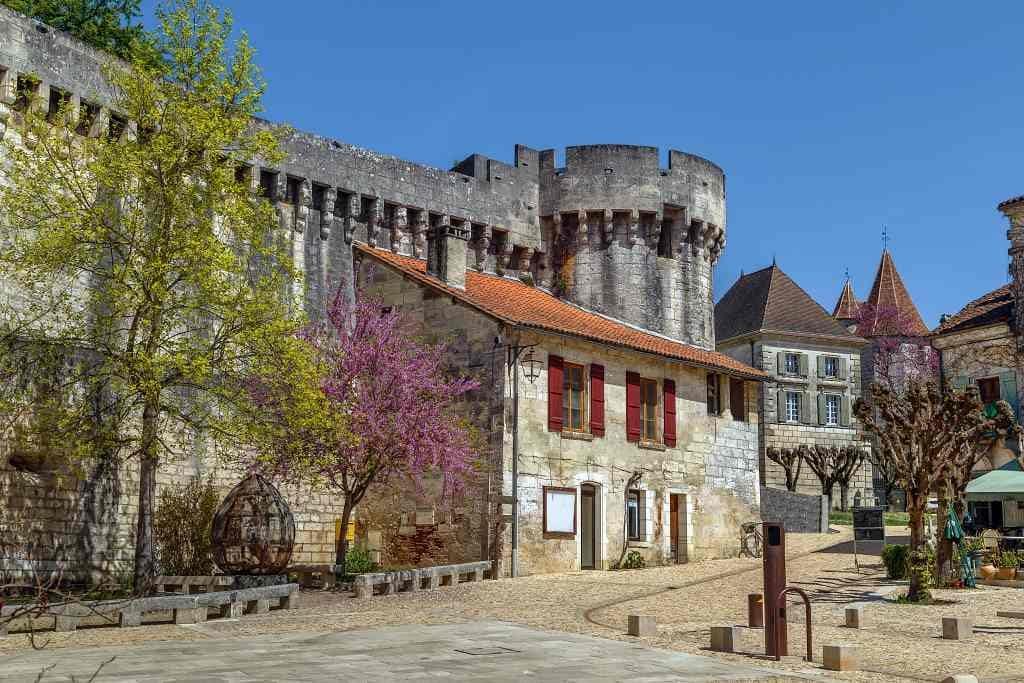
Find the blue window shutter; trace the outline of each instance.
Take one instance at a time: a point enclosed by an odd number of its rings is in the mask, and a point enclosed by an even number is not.
[[[1020,419],[1019,403],[1017,394],[1016,377],[1015,372],[1010,372],[1000,373],[999,378],[1001,399],[1009,403],[1013,410],[1016,417]]]

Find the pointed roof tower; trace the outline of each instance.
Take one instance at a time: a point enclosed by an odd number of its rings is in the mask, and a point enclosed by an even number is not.
[[[769,267],[741,277],[722,298],[715,307],[716,338],[719,342],[749,334],[765,332],[817,337],[827,337],[860,341],[813,299],[774,263]]]
[[[848,276],[845,281],[841,294],[834,308],[832,315],[836,320],[854,320],[857,316],[858,311],[860,304],[857,300],[853,290],[850,278]]]
[[[897,270],[893,259],[888,249],[884,249],[870,294],[864,304],[871,307],[874,313],[869,329],[859,329],[858,333],[864,336],[926,336],[929,332],[909,294]]]

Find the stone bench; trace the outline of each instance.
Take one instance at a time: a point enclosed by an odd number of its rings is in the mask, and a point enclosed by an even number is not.
[[[460,583],[463,576],[469,581],[482,581],[487,573],[492,571],[492,561],[475,562],[387,572],[378,572],[357,575],[354,579],[354,589],[356,598],[365,598],[373,595],[378,586],[383,594],[392,594],[400,592],[414,592],[423,589],[434,589],[444,586],[451,586]]]
[[[175,592],[186,594],[206,592],[230,589],[234,584],[235,580],[233,576],[221,575],[213,575],[209,576],[158,576],[154,583],[156,593]]]
[[[236,618],[246,614],[263,614],[269,611],[272,600],[277,601],[282,609],[295,608],[299,587],[297,583],[227,591],[216,591],[191,595],[172,595],[89,602],[74,602],[48,605],[44,609],[43,614],[54,618],[54,630],[60,632],[75,631],[84,619],[101,618],[124,627],[140,626],[144,615],[157,612],[172,612],[175,624],[192,624],[206,622],[210,608],[217,608],[221,618]],[[0,611],[0,620],[4,625],[17,614],[23,614],[35,605],[6,605]],[[6,635],[5,627],[0,625],[0,636]]]

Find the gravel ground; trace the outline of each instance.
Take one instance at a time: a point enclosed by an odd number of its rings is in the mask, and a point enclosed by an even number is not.
[[[50,647],[88,647],[138,643],[154,640],[187,640],[302,631],[316,632],[371,628],[379,625],[456,623],[484,619],[497,619],[550,630],[585,633],[621,640],[633,640],[624,634],[627,614],[653,614],[658,620],[658,635],[645,639],[651,646],[713,656],[753,665],[820,674],[821,644],[848,644],[858,647],[861,672],[829,674],[850,681],[891,681],[940,680],[949,674],[971,672],[986,680],[1024,680],[1024,621],[995,618],[996,609],[1024,609],[1024,591],[989,587],[971,591],[935,591],[936,597],[946,603],[928,606],[901,605],[883,597],[899,588],[886,582],[877,556],[864,558],[873,565],[854,569],[848,528],[828,535],[790,535],[787,540],[789,582],[809,592],[813,605],[814,664],[804,663],[798,655],[805,650],[803,608],[791,602],[789,651],[792,656],[777,663],[763,656],[763,632],[745,628],[740,646],[745,654],[726,655],[707,651],[710,626],[746,623],[746,594],[761,591],[760,560],[731,559],[621,572],[577,572],[466,584],[440,590],[356,600],[334,592],[304,591],[299,609],[191,626],[156,624],[137,629],[83,628],[73,633],[44,633],[37,636]],[[972,616],[978,631],[971,642],[941,641],[941,617],[957,615]],[[865,604],[865,628],[857,630],[842,627],[844,607],[854,603]],[[4,654],[30,647],[27,636],[14,634],[0,641],[0,671]]]

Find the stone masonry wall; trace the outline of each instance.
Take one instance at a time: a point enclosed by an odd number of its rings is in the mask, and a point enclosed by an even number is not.
[[[824,496],[798,493],[772,487],[763,487],[761,491],[761,517],[766,522],[782,522],[787,532],[794,533],[827,533],[829,529],[827,502]]]

